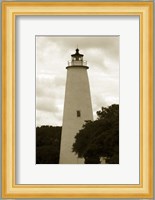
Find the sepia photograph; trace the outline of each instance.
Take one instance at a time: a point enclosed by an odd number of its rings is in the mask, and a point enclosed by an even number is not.
[[[119,36],[61,36],[37,35],[35,40],[36,70],[36,164],[119,164],[119,77],[119,47]]]

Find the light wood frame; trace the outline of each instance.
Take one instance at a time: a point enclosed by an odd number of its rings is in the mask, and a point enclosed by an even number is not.
[[[153,198],[153,2],[2,2],[2,197],[5,198]],[[41,16],[46,15],[120,15],[139,16],[140,20],[140,184],[136,185],[17,185],[15,182],[15,33],[15,18],[20,15],[37,15]]]

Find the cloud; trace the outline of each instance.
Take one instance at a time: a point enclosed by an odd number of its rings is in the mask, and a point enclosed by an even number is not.
[[[62,126],[62,113],[54,112],[46,112],[38,110],[36,112],[36,126],[49,125],[56,126],[60,125],[58,126]]]
[[[65,86],[65,82],[64,78],[60,77],[57,77],[52,74],[41,74],[36,76],[36,109],[37,111],[41,111],[43,112],[38,112],[39,115],[41,115],[45,116],[45,112],[48,116],[50,112],[50,117],[53,116],[51,119],[53,119],[53,124],[56,120],[60,125],[60,120],[62,120],[62,115],[64,100]],[[49,123],[49,119],[48,121],[46,116],[44,120],[43,116],[36,120],[38,121],[39,119],[38,125],[42,121],[43,125],[44,123],[45,125],[47,120]],[[61,113],[61,117],[59,114],[57,115],[56,113]],[[58,121],[57,118],[59,119]]]
[[[36,77],[36,96],[38,97],[43,96],[47,97],[45,96],[51,96],[53,97],[57,92],[57,95],[61,94],[57,91],[61,90],[63,91],[65,87],[65,78],[60,76],[60,77],[55,76],[51,74],[41,74]]]
[[[36,103],[36,109],[39,110],[49,112],[58,112],[58,109],[55,102],[55,99],[51,98],[37,98]]]

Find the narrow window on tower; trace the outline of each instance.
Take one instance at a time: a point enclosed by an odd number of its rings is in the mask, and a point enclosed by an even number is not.
[[[77,117],[81,117],[81,113],[78,109],[77,113]]]

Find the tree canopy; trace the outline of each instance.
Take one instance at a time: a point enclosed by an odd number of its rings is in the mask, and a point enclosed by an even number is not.
[[[108,107],[102,107],[100,111],[97,111],[97,116],[98,116],[97,120],[93,121],[86,121],[81,130],[76,134],[75,138],[75,142],[73,145],[73,152],[74,152],[81,158],[85,158],[85,163],[93,163],[95,164],[100,163],[100,158],[105,156],[107,164],[108,163],[115,164],[119,163],[119,105],[115,104],[112,105]]]
[[[61,135],[61,127],[46,126],[36,127],[36,164],[58,164],[59,162],[60,147]]]

